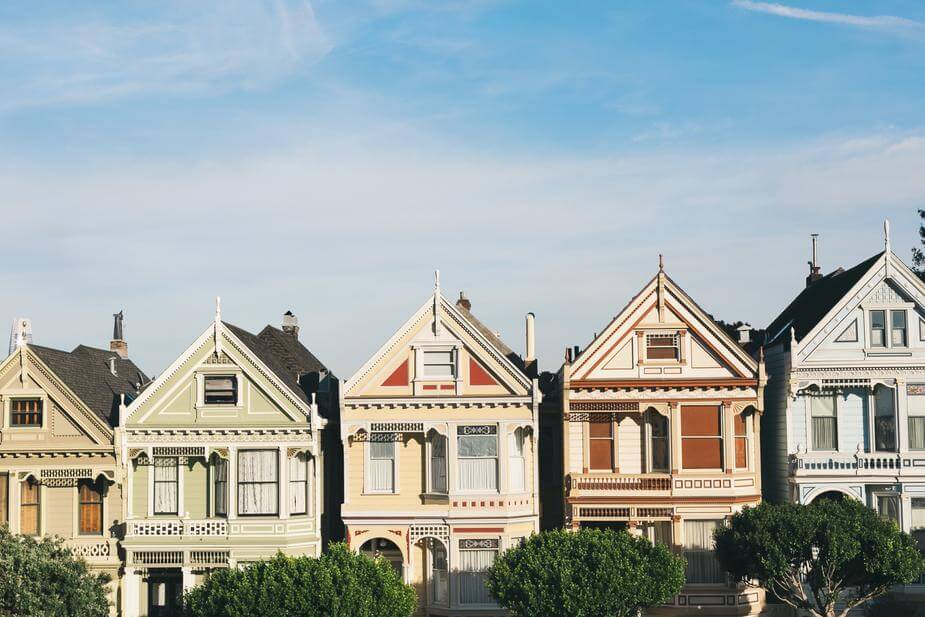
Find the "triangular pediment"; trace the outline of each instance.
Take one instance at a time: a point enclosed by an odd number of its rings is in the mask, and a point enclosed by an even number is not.
[[[425,396],[522,396],[528,394],[530,382],[518,367],[462,313],[441,296],[436,304],[432,297],[420,307],[404,325],[347,382],[344,396],[369,398]]]
[[[571,380],[590,381],[674,379],[753,379],[757,368],[754,360],[683,291],[666,275],[659,275],[652,279],[575,360],[571,368]]]
[[[308,423],[311,413],[309,405],[232,332],[220,324],[213,324],[127,408],[127,426],[207,426],[260,427]],[[232,392],[224,399],[215,399],[210,393],[211,383]]]

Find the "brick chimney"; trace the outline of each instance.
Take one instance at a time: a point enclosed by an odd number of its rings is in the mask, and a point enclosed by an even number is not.
[[[123,317],[124,319],[123,311],[118,312],[120,313],[113,314],[114,319],[113,338],[110,343],[110,350],[118,355],[122,358],[128,358],[128,349],[126,341],[124,339]]]
[[[457,307],[464,309],[467,311],[471,311],[471,304],[470,300],[466,297],[464,292],[460,291],[459,299],[456,303]]]
[[[298,320],[291,310],[287,310],[283,316],[281,330],[297,339],[298,339],[299,331]]]

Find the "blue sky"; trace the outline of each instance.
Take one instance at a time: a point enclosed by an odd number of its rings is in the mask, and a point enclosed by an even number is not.
[[[894,249],[905,258],[916,241],[917,208],[925,206],[925,5],[919,2],[509,2],[500,0],[236,1],[167,2],[17,2],[0,4],[0,202],[5,225],[0,316],[33,318],[36,342],[68,349],[79,342],[106,345],[112,312],[124,307],[131,354],[152,374],[161,371],[211,319],[214,295],[221,294],[226,319],[254,330],[292,308],[301,318],[304,341],[341,376],[349,376],[426,297],[439,266],[447,295],[466,289],[475,312],[521,350],[523,313],[536,311],[539,356],[546,369],[558,367],[565,345],[585,344],[651,276],[663,251],[670,274],[716,317],[765,325],[798,292],[806,270],[809,232],[819,232],[823,268],[852,264],[882,248],[882,219],[892,219]]]

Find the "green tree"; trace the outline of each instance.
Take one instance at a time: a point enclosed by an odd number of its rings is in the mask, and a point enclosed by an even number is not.
[[[818,617],[845,616],[851,608],[882,595],[893,585],[907,583],[918,577],[925,567],[925,561],[912,538],[856,500],[848,499],[837,501],[822,499],[809,505],[764,503],[734,515],[730,526],[716,531],[716,552],[721,565],[738,579],[752,585],[763,587],[784,603]]]
[[[913,269],[920,278],[925,278],[925,251],[917,247],[912,247],[912,257]],[[925,223],[920,223],[919,230],[920,245],[925,246]],[[921,220],[925,221],[925,210],[919,208],[918,213]]]
[[[204,584],[193,589],[184,597],[184,614],[188,617],[251,617],[255,615],[266,617],[408,617],[414,612],[416,597],[413,588],[404,584],[395,569],[384,559],[372,560],[354,553],[344,543],[331,545],[329,552],[318,558],[301,557],[295,558],[278,554],[272,559],[255,563],[242,569],[224,569],[211,574]]]
[[[107,574],[91,573],[83,560],[74,557],[59,538],[45,537],[40,539],[11,534],[5,526],[0,526],[0,616],[61,617],[102,617],[110,615],[106,585],[111,580]]]
[[[654,545],[646,539],[611,530],[582,530],[575,532],[556,530],[534,535],[521,546],[505,551],[495,562],[489,571],[488,588],[501,606],[510,610],[512,617],[533,617],[539,615],[550,617],[635,617],[640,610],[663,603],[679,592],[684,583],[684,561],[661,545]]]

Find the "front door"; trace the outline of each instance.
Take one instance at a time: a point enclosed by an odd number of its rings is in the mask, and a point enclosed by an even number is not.
[[[148,617],[179,617],[182,599],[182,576],[180,572],[175,570],[167,570],[163,571],[153,571],[148,580]]]

